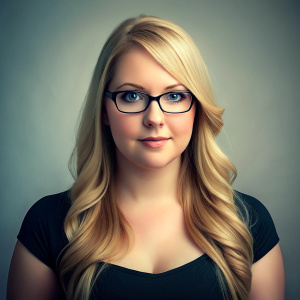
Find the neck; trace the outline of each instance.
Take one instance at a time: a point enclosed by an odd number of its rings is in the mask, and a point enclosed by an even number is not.
[[[180,157],[161,168],[142,168],[124,160],[118,162],[118,169],[116,179],[116,194],[117,200],[120,205],[129,204],[137,205],[140,207],[157,207],[163,205],[168,205],[172,203],[178,203],[178,180],[180,168]]]

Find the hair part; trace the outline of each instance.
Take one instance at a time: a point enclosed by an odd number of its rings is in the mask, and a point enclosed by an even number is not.
[[[192,238],[215,263],[225,297],[236,299],[248,299],[251,285],[251,266],[253,258],[252,247],[252,238],[246,225],[240,218],[234,203],[232,183],[236,176],[236,169],[216,143],[215,138],[223,127],[222,114],[224,110],[216,105],[208,73],[200,52],[188,34],[180,27],[174,23],[157,17],[142,16],[126,20],[115,29],[106,42],[100,54],[87,95],[71,163],[76,160],[77,170],[71,192],[72,205],[65,220],[65,230],[69,243],[61,253],[60,272],[61,280],[68,299],[88,299],[93,284],[105,266],[98,270],[98,262],[109,262],[125,254],[119,251],[121,241],[129,246],[130,227],[117,205],[113,194],[114,180],[114,171],[116,167],[115,146],[108,126],[104,125],[102,120],[104,92],[112,79],[120,58],[134,47],[139,46],[144,48],[173,76],[194,94],[197,104],[197,108],[192,136],[189,145],[182,155],[182,169],[179,180],[179,193],[188,231]]]

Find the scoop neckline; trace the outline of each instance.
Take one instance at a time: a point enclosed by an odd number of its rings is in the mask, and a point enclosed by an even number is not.
[[[140,271],[128,268],[118,265],[110,263],[107,263],[107,266],[116,270],[138,276],[147,277],[157,278],[158,277],[167,276],[193,266],[194,264],[199,263],[199,262],[207,257],[207,253],[203,254],[197,258],[178,267],[159,273],[152,273]]]

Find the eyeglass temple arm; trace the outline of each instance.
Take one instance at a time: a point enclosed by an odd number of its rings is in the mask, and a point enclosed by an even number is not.
[[[106,91],[105,90],[105,95],[111,99],[112,99],[112,92]]]

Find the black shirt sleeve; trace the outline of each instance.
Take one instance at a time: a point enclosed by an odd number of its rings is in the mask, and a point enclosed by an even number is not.
[[[68,242],[64,232],[63,226],[64,220],[70,205],[67,192],[44,197],[35,203],[28,211],[24,219],[17,237],[20,242],[34,255],[41,261],[52,269],[57,273],[57,258],[62,249]]]
[[[242,215],[243,219],[248,220],[247,222],[248,227],[253,238],[253,246],[254,258],[253,263],[259,260],[269,252],[279,241],[279,239],[274,223],[270,214],[264,205],[258,200],[248,195],[236,191],[236,204],[239,210]]]

